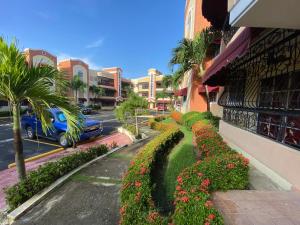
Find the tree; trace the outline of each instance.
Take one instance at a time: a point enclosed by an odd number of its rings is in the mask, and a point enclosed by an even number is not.
[[[103,96],[105,92],[105,91],[104,89],[95,85],[92,85],[89,89],[92,93],[94,95],[94,99],[98,97],[99,96]]]
[[[207,55],[207,52],[213,41],[217,38],[221,36],[220,32],[216,31],[212,28],[205,29],[196,36],[194,40],[187,39],[183,39],[176,48],[173,49],[172,53],[172,57],[169,64],[173,69],[175,65],[179,65],[178,71],[175,78],[176,82],[180,82],[183,78],[184,74],[188,71],[193,70],[200,78],[204,73],[204,65],[205,59]],[[207,111],[210,111],[209,96],[207,86],[205,86],[206,91],[207,107]]]
[[[68,83],[64,78],[63,74],[55,68],[46,65],[35,67],[27,64],[25,56],[17,47],[15,40],[8,44],[0,37],[0,100],[8,101],[12,109],[14,146],[15,159],[19,180],[26,179],[26,172],[23,151],[23,144],[21,135],[20,116],[21,102],[25,101],[29,102],[34,112],[41,120],[42,128],[44,132],[52,128],[51,118],[48,109],[53,105],[61,109],[66,116],[68,129],[67,136],[74,139],[78,138],[80,133],[81,128],[79,116],[79,110],[77,107],[70,104],[68,98],[63,95],[58,94],[53,88],[53,82],[57,90],[65,90]]]
[[[87,84],[81,80],[80,76],[79,75],[75,75],[71,81],[70,84],[71,89],[74,91],[75,91],[75,102],[78,103],[78,92],[83,92],[87,86]]]

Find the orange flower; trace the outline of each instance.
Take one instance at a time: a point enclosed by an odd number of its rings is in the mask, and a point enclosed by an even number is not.
[[[155,222],[155,220],[159,217],[159,213],[157,212],[151,212],[148,216],[148,220],[151,222]]]
[[[207,177],[207,179],[205,179],[201,182],[201,186],[203,186],[208,187],[210,183],[210,181]]]
[[[186,197],[182,197],[181,200],[182,202],[187,203],[189,200],[189,198],[185,196]]]
[[[235,164],[233,163],[229,163],[228,165],[227,163],[227,168],[230,169],[231,169],[235,168]]]
[[[213,220],[215,217],[215,215],[213,214],[209,214],[208,217],[209,220]]]
[[[178,183],[182,184],[183,180],[181,176],[178,176],[177,179]]]
[[[147,168],[143,167],[140,169],[140,174],[143,175],[147,173]]]
[[[142,183],[139,181],[135,181],[135,186],[137,187],[141,187]]]
[[[176,188],[177,191],[180,191],[182,189],[181,186],[177,185]]]
[[[212,201],[209,200],[205,202],[205,207],[210,208],[214,205],[213,204]]]
[[[198,174],[199,177],[202,177],[203,175],[200,171]]]

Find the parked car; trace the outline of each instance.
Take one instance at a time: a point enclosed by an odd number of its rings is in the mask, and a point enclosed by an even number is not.
[[[92,108],[86,106],[82,104],[77,105],[79,106],[81,113],[85,115],[93,113],[92,112]]]
[[[166,111],[167,109],[167,105],[166,105],[161,104],[157,106],[157,110],[160,111]]]
[[[22,128],[25,130],[28,138],[33,140],[36,136],[43,137],[57,141],[61,146],[66,147],[70,146],[72,144],[70,140],[67,139],[65,134],[67,130],[67,124],[66,117],[60,109],[56,108],[53,108],[48,110],[51,114],[51,118],[53,125],[53,129],[48,130],[46,134],[43,132],[41,123],[39,119],[33,113],[32,115],[28,114],[23,115],[21,119]],[[81,141],[97,137],[102,133],[103,129],[103,125],[101,121],[86,119],[83,114],[83,131],[80,135],[79,141]]]

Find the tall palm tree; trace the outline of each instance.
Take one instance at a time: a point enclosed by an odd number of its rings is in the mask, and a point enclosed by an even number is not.
[[[24,160],[22,139],[21,135],[20,118],[20,114],[21,102],[28,101],[36,115],[36,116],[40,118],[42,126],[44,132],[52,128],[51,118],[48,109],[53,105],[61,109],[65,115],[67,120],[68,130],[67,135],[71,138],[77,138],[80,132],[81,128],[78,117],[79,111],[77,107],[69,104],[68,98],[63,95],[57,94],[52,85],[54,82],[56,89],[64,90],[67,85],[67,83],[63,75],[57,69],[50,66],[44,66],[34,67],[27,64],[25,56],[18,48],[15,41],[13,41],[9,44],[0,37],[0,100],[8,101],[12,109],[13,123],[14,150],[15,154],[15,159],[19,180],[26,179],[26,172]]]
[[[74,91],[75,91],[75,102],[78,103],[78,94],[79,92],[83,92],[87,86],[87,84],[80,79],[82,78],[78,75],[75,75],[71,81],[70,84],[71,89]]]
[[[183,39],[176,48],[173,49],[172,53],[172,57],[169,64],[173,69],[175,65],[179,65],[176,75],[174,79],[176,82],[180,82],[183,78],[185,72],[192,70],[200,77],[204,74],[204,62],[207,55],[208,49],[212,43],[216,38],[220,37],[220,32],[216,31],[212,28],[206,28],[196,36],[194,40],[188,39]],[[206,91],[207,107],[207,111],[210,111],[209,99],[209,95],[208,90],[206,85],[205,87]]]
[[[97,85],[93,85],[91,86],[90,86],[89,90],[91,91],[94,96],[94,99],[100,96],[103,96],[105,92],[105,90],[101,87],[95,86]]]

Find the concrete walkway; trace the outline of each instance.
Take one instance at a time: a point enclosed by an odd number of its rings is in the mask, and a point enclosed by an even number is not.
[[[69,148],[64,151],[57,153],[26,163],[26,169],[27,171],[31,171],[36,169],[40,166],[50,161],[55,161],[65,156],[72,154],[77,151],[80,150],[84,150],[89,148],[90,147],[102,144],[106,144],[106,145],[110,146],[114,143],[118,145],[119,146],[128,145],[132,143],[132,142],[126,135],[119,133],[114,133],[114,134],[95,140],[91,142],[79,145],[77,149]],[[12,169],[8,169],[1,171],[0,172],[0,211],[6,208],[5,199],[4,189],[17,183],[18,178],[17,177],[16,168],[10,168]]]
[[[132,145],[111,155],[107,158],[98,161],[74,176],[65,184],[43,201],[14,223],[14,225],[80,225],[84,224],[89,225],[109,225],[118,224],[119,220],[119,209],[120,205],[119,198],[119,194],[122,176],[127,169],[130,160],[142,146],[146,144],[151,138]]]

